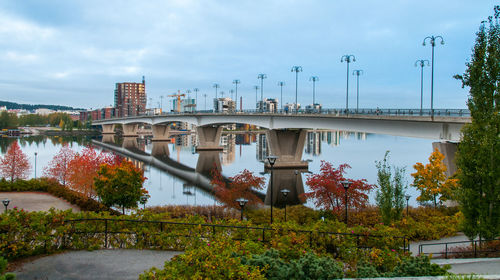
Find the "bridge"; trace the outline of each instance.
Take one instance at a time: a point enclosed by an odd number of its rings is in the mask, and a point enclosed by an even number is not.
[[[455,168],[453,163],[456,144],[461,138],[461,128],[467,123],[471,122],[470,115],[467,110],[454,110],[450,109],[434,110],[433,114],[429,111],[393,109],[392,110],[366,109],[359,111],[332,110],[300,111],[291,114],[287,112],[279,111],[275,113],[257,112],[250,110],[228,113],[217,113],[202,111],[191,113],[174,113],[151,116],[146,115],[121,118],[116,118],[94,121],[93,125],[102,125],[103,134],[114,135],[116,125],[122,125],[123,137],[136,137],[140,125],[152,125],[153,141],[169,141],[171,133],[170,128],[170,123],[181,122],[195,125],[199,141],[196,151],[208,151],[221,150],[220,142],[223,126],[227,124],[248,124],[267,129],[266,134],[271,153],[279,157],[274,167],[287,169],[308,168],[308,163],[301,160],[306,134],[305,129],[324,129],[361,132],[399,136],[433,139],[439,141],[435,146],[446,156],[449,172],[454,172]]]

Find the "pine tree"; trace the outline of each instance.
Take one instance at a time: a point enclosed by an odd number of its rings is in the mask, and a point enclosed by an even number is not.
[[[472,116],[472,123],[465,125],[462,131],[463,138],[458,148],[457,157],[458,177],[460,182],[459,201],[465,220],[463,227],[464,232],[470,239],[478,235],[485,238],[493,238],[499,235],[500,229],[500,115],[499,111],[500,97],[500,30],[498,22],[500,11],[500,6],[495,6],[495,17],[489,17],[489,21],[481,23],[477,36],[471,60],[467,65],[467,69],[463,76],[454,76],[462,81],[464,86],[470,87],[470,95],[467,103]]]

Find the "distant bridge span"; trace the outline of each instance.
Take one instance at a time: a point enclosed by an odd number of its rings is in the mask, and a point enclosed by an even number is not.
[[[368,115],[358,114],[351,115],[335,114],[282,114],[237,112],[239,113],[192,113],[172,114],[153,116],[139,116],[123,118],[117,118],[93,121],[93,124],[102,126],[119,124],[125,125],[138,124],[149,124],[155,126],[159,126],[174,122],[183,122],[203,127],[226,124],[237,123],[254,125],[272,130],[295,129],[326,129],[348,131],[352,131],[410,137],[423,138],[445,141],[459,142],[461,138],[460,131],[464,124],[471,121],[470,117],[465,116],[434,116],[404,115],[380,115],[372,114]]]

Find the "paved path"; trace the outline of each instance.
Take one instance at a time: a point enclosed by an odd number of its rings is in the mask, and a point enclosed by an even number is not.
[[[463,233],[459,233],[458,235],[450,237],[447,237],[437,240],[422,241],[414,242],[410,243],[410,250],[415,257],[418,253],[419,247],[419,245],[424,244],[440,243],[449,242],[469,241],[468,237],[466,237]],[[433,245],[429,246],[423,246],[423,252],[427,254],[432,252],[435,256],[437,253],[444,252],[445,250],[445,246],[443,245]],[[466,246],[469,244],[464,243],[463,244],[451,245],[448,246],[448,250],[449,250],[454,247],[461,246]]]
[[[14,272],[19,280],[43,280],[47,279],[54,280],[69,280],[92,279],[103,280],[108,279],[112,280],[119,279],[137,279],[140,274],[154,266],[161,269],[166,261],[183,252],[167,251],[141,250],[123,249],[112,249],[108,250],[86,251],[72,251],[40,258],[24,264]]]
[[[500,280],[500,258],[476,258],[474,259],[435,259],[430,262],[435,263],[441,265],[450,264],[452,268],[449,271],[456,274],[470,274],[472,273],[480,275],[497,275]]]
[[[7,209],[13,209],[15,206],[19,209],[23,209],[27,211],[46,211],[53,207],[59,210],[64,210],[73,209],[73,211],[80,211],[79,207],[71,204],[64,200],[47,193],[39,192],[0,192],[0,200],[6,198],[11,199]]]

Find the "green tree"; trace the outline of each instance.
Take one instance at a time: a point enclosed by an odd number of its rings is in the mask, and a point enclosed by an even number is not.
[[[112,165],[106,164],[101,165],[98,172],[98,176],[94,178],[94,183],[95,189],[103,204],[109,207],[114,206],[118,206],[122,208],[123,215],[125,212],[125,208],[132,208],[137,206],[141,196],[147,194],[146,190],[141,187],[145,179],[141,170],[128,161],[124,160],[121,163]]]
[[[16,128],[18,124],[18,119],[16,114],[7,112],[8,111],[2,111],[0,114],[0,129],[9,128]]]
[[[465,218],[463,229],[464,233],[470,238],[477,236],[492,238],[498,236],[500,229],[500,117],[499,109],[500,103],[500,29],[498,21],[500,13],[500,6],[494,6],[495,17],[489,17],[489,21],[481,23],[477,36],[471,59],[463,76],[458,75],[454,76],[461,80],[463,84],[471,89],[467,104],[473,121],[462,129],[463,138],[458,148],[456,161],[458,169],[459,187],[458,200]]]
[[[376,201],[382,216],[382,220],[386,225],[391,223],[392,221],[401,219],[404,206],[404,198],[406,186],[404,180],[405,168],[390,166],[388,162],[389,151],[386,151],[383,161],[376,161],[377,175],[377,179],[379,187],[376,194]]]

